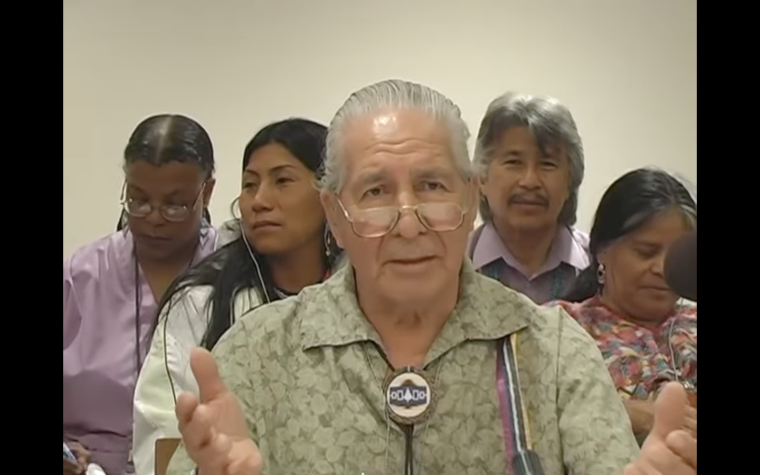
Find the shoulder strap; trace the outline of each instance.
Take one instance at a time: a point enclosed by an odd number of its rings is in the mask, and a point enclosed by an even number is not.
[[[532,449],[527,411],[523,402],[520,388],[516,355],[517,337],[514,333],[497,342],[497,373],[496,378],[507,460],[508,465],[515,475],[542,475],[543,471],[538,456]]]

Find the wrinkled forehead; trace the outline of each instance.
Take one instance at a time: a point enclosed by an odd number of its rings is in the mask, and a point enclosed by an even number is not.
[[[357,180],[366,180],[367,175],[408,176],[424,173],[456,174],[456,170],[450,132],[442,122],[422,112],[411,110],[392,111],[388,110],[354,119],[344,129],[344,148],[345,183],[349,184]]]

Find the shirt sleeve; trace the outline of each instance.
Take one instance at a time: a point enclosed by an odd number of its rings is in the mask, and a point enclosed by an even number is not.
[[[209,293],[200,288],[187,289],[173,304],[163,311],[153,337],[150,349],[139,376],[135,390],[134,408],[133,458],[136,472],[145,475],[153,475],[155,464],[155,444],[158,439],[167,438],[179,438],[178,424],[175,413],[175,397],[186,391],[198,394],[198,387],[191,370],[189,361],[191,348],[201,345],[207,322],[206,300]]]
[[[625,466],[638,457],[639,448],[632,431],[629,418],[621,401],[595,342],[566,312],[561,311],[558,364],[557,369],[559,425],[564,463],[569,475],[611,475],[621,474]]]
[[[64,350],[75,337],[81,323],[81,319],[74,289],[73,280],[71,269],[71,263],[68,259],[63,261],[63,346]]]

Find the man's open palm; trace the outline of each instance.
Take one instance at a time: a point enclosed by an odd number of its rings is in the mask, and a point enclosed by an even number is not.
[[[243,412],[234,395],[226,388],[219,375],[216,363],[212,355],[204,349],[196,348],[191,352],[191,368],[199,386],[200,401],[192,393],[184,393],[179,396],[176,407],[176,413],[184,445],[188,454],[198,467],[200,475],[261,475],[261,457],[257,447],[250,437]]]

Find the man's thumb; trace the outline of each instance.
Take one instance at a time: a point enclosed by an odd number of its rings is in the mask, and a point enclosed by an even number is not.
[[[686,409],[688,402],[686,393],[684,387],[678,383],[671,382],[664,386],[655,402],[654,419],[654,423],[651,434],[661,438],[663,440],[672,432],[682,428],[685,420]]]
[[[201,404],[217,398],[228,391],[221,379],[218,370],[214,357],[206,349],[200,348],[193,348],[191,351],[190,362],[191,368],[199,387],[199,397]]]

